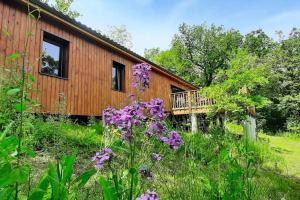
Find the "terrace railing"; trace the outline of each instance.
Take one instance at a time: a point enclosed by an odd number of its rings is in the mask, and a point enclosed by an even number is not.
[[[172,111],[174,115],[186,114],[197,113],[207,113],[208,111],[208,107],[214,104],[215,103],[213,99],[207,98],[201,95],[199,91],[195,90],[191,90],[193,91],[188,91],[173,93],[171,95],[171,99]]]

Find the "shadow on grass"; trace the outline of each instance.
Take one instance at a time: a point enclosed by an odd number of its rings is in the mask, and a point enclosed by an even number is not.
[[[271,147],[271,149],[278,153],[282,153],[280,154],[287,153],[292,153],[292,151],[282,148],[278,147]]]
[[[258,176],[260,180],[263,184],[268,184],[268,192],[270,195],[269,199],[284,199],[299,200],[300,198],[300,178],[293,176],[287,176],[282,174],[278,172],[273,169],[269,169],[265,168],[258,172]]]

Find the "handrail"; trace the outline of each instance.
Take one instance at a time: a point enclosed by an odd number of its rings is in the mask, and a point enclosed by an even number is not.
[[[198,109],[203,109],[207,110],[209,106],[213,105],[215,103],[213,99],[208,98],[201,95],[199,91],[195,90],[190,90],[192,91],[188,91],[173,93],[171,93],[171,101],[172,109],[173,111],[180,110],[185,110],[189,113],[191,113],[195,110]]]

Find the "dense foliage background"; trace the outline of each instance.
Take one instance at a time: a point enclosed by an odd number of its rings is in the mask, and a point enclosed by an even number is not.
[[[232,73],[238,74],[242,68],[234,66],[234,60],[251,58],[256,63],[248,63],[245,72],[253,72],[254,68],[259,65],[264,66],[265,77],[260,73],[252,74],[253,81],[263,78],[268,79],[263,84],[259,84],[252,88],[254,95],[259,95],[271,101],[259,110],[258,115],[259,128],[267,131],[275,133],[281,130],[285,131],[287,130],[300,132],[300,114],[299,110],[300,106],[300,30],[295,28],[291,30],[288,36],[284,36],[281,31],[277,33],[278,39],[274,40],[261,30],[253,31],[247,35],[243,35],[237,30],[231,29],[226,31],[223,26],[192,25],[182,24],[177,34],[175,34],[169,50],[160,50],[159,48],[145,49],[145,57],[182,77],[200,87],[200,88],[210,86],[217,85],[224,82],[224,77],[220,73],[230,69]],[[242,59],[240,51],[243,51],[244,56]],[[235,78],[230,81],[237,81]]]

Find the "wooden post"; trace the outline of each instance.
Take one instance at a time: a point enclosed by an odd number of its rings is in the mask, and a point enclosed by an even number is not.
[[[256,140],[256,121],[254,117],[250,115],[247,115],[245,120],[244,123],[244,131],[246,135],[247,139],[254,140]]]
[[[191,129],[192,133],[197,133],[198,131],[198,123],[197,114],[196,113],[192,113],[191,116]]]
[[[248,113],[246,117],[246,118],[243,123],[244,127],[244,131],[247,138],[247,139],[256,140],[256,121],[255,116],[256,114],[255,107],[253,106],[249,107],[247,107],[247,111]],[[241,88],[239,92],[244,94],[249,95],[249,88],[248,90],[247,86],[245,86]]]
[[[189,114],[193,113],[192,112],[192,101],[191,97],[192,99],[191,95],[191,91],[188,91],[187,95],[188,93],[188,106]]]

